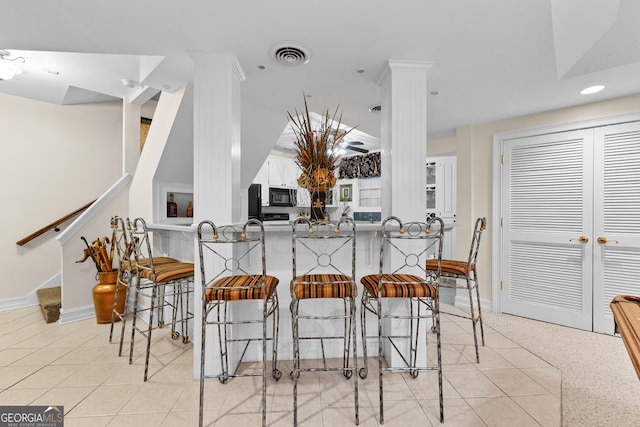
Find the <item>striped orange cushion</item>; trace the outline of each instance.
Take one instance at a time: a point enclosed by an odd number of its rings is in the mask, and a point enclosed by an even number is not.
[[[445,260],[441,260],[441,274],[457,275],[466,276],[469,271],[469,265],[466,261]],[[426,261],[426,269],[429,271],[437,271],[437,260],[430,260],[432,259]],[[473,266],[471,268],[473,271]]]
[[[159,265],[154,264],[156,275],[156,283],[164,282],[192,277],[194,273],[194,263],[166,263]],[[148,268],[140,268],[139,273],[140,277],[150,280],[152,280],[152,270]]]
[[[237,300],[264,299],[264,292],[265,288],[262,284],[262,275],[237,275],[224,277],[215,281],[207,288],[206,295],[206,301],[233,300]],[[267,297],[270,298],[280,280],[273,276],[265,275],[265,281]]]
[[[179,262],[178,260],[170,257],[154,257],[153,259],[154,267],[162,264],[171,263],[175,263]],[[150,258],[143,258],[138,261],[138,265],[145,267],[148,267],[150,264]],[[123,262],[122,267],[128,271],[130,267],[130,262]],[[135,263],[135,259],[132,259],[132,262]]]
[[[382,298],[436,298],[437,292],[435,286],[424,282],[424,279],[418,276],[403,274],[383,274],[382,293]],[[376,299],[378,296],[378,290],[380,279],[380,274],[373,274],[362,277],[361,281],[366,291]]]
[[[174,263],[179,262],[178,260],[170,257],[154,257],[152,258],[153,260],[154,266],[157,265],[169,263]],[[150,264],[150,262],[149,258],[145,258],[138,261],[140,265],[142,265],[146,266]]]
[[[291,289],[292,295],[299,299],[314,298],[344,298],[357,296],[357,289],[352,279],[348,276],[340,274],[308,274],[310,275],[297,276],[291,283]]]

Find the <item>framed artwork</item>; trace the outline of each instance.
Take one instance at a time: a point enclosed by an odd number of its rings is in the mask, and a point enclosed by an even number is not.
[[[345,201],[350,202],[348,201],[352,201],[352,184],[347,184],[345,185],[340,185],[340,200],[341,202]]]

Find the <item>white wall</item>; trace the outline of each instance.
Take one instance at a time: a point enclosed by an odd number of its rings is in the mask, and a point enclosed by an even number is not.
[[[129,184],[107,201],[101,201],[96,204],[97,212],[87,212],[89,219],[85,222],[81,220],[84,224],[77,230],[77,234],[72,236],[62,235],[58,241],[61,261],[57,267],[61,269],[62,289],[62,308],[59,320],[63,323],[93,316],[94,309],[92,289],[94,285],[98,283],[95,264],[88,258],[83,264],[74,262],[82,257],[77,256],[82,253],[86,246],[79,237],[84,235],[91,244],[96,238],[108,237],[111,242],[113,230],[109,227],[111,218],[115,215],[126,217],[128,210],[128,202]],[[114,253],[114,258],[118,256]]]
[[[0,259],[2,259],[3,273],[0,283],[0,302],[29,294],[60,272],[61,248],[55,239],[57,233],[50,231],[22,247],[15,245],[17,241],[97,198],[121,176],[122,134],[122,104],[117,102],[82,105],[58,106],[3,94],[0,94],[0,179],[2,183],[0,220],[2,225],[0,236]],[[105,233],[110,232],[109,223],[105,223]],[[89,240],[98,236],[86,236]],[[79,260],[83,253],[78,253]]]
[[[181,179],[188,180],[189,176],[193,177],[193,146],[192,141],[183,141],[185,154],[178,156],[174,167],[178,170],[174,173],[170,170],[163,172],[158,169],[172,132],[172,128],[182,104],[187,88],[183,87],[173,93],[166,92],[162,94],[155,111],[154,117],[131,185],[129,197],[129,216],[133,219],[139,217],[144,218],[146,222],[150,223],[154,221],[153,181],[156,176],[160,179]],[[169,159],[166,160],[165,167],[171,169]],[[175,134],[172,141],[180,145]]]
[[[467,260],[473,225],[477,217],[486,216],[488,221],[487,228],[482,240],[478,263],[481,299],[491,300],[491,234],[494,227],[499,226],[491,222],[492,212],[492,185],[493,135],[500,132],[523,129],[528,129],[557,124],[570,123],[640,111],[640,94],[621,98],[574,107],[525,116],[473,126],[464,126],[457,129],[456,136],[427,142],[427,151],[429,155],[452,151],[447,148],[453,146],[457,159],[457,220],[458,224],[456,246],[457,259]]]

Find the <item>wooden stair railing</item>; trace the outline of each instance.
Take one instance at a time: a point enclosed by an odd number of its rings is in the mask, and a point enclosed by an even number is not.
[[[56,228],[61,224],[79,214],[85,210],[93,204],[97,199],[89,203],[59,219],[38,230],[30,235],[16,242],[17,245],[22,246],[39,236],[43,234],[52,229]]]

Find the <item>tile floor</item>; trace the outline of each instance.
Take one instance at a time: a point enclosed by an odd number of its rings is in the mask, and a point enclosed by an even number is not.
[[[109,325],[98,325],[91,319],[63,325],[45,324],[38,306],[0,313],[0,405],[64,405],[65,426],[197,426],[199,382],[192,380],[192,346],[170,338],[169,327],[154,334],[149,382],[142,382],[144,364],[143,345],[137,345],[133,365],[128,365],[126,357],[117,357],[117,345],[108,343]],[[442,321],[445,426],[559,426],[561,422],[561,376],[558,370],[485,325],[486,347],[481,348],[481,364],[476,364],[469,321],[443,314]],[[338,373],[327,373],[303,373],[299,383],[299,425],[304,426],[320,426],[333,427],[354,425],[352,385]],[[385,426],[439,426],[438,392],[435,372],[422,373],[415,379],[401,373],[385,373]],[[207,380],[205,422],[208,426],[260,426],[260,378],[236,378],[224,386],[216,380]],[[284,374],[280,381],[268,380],[268,421],[270,426],[289,426],[293,425],[292,406],[292,383],[288,375],[292,363],[283,360],[280,367]],[[360,426],[379,426],[377,378],[375,374],[360,383]]]

